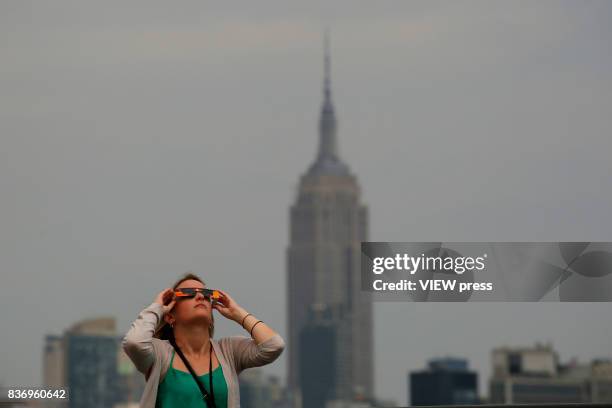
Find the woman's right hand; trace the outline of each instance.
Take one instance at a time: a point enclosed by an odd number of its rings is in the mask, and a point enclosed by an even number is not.
[[[171,288],[166,288],[156,296],[155,302],[161,305],[163,310],[164,314],[170,311],[174,306],[176,301],[174,298],[174,290]]]

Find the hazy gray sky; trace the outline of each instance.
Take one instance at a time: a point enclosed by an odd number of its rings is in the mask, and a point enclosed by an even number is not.
[[[610,51],[612,3],[605,1],[470,1],[372,2],[336,1],[229,3],[147,1],[135,2],[0,2],[0,185],[3,200],[0,212],[1,322],[0,383],[23,386],[40,384],[43,336],[61,332],[80,319],[105,315],[116,316],[121,334],[153,296],[189,269],[201,274],[211,286],[225,289],[243,306],[285,335],[285,251],[288,240],[288,211],[300,176],[315,156],[321,92],[323,27],[331,26],[333,96],[339,120],[339,152],[358,176],[371,217],[371,241],[612,241],[612,55]],[[482,386],[490,373],[490,349],[499,345],[528,345],[550,339],[563,359],[612,356],[611,304],[441,304],[381,303],[375,305],[376,390],[379,396],[406,403],[407,371],[421,368],[428,358],[448,354],[465,357],[480,373]],[[243,334],[239,326],[217,316],[219,335]],[[265,371],[284,375],[286,353]]]

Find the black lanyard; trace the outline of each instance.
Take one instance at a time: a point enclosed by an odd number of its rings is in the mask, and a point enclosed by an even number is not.
[[[212,352],[213,350],[212,341],[210,342],[209,363],[209,380],[210,396],[206,391],[203,385],[191,366],[186,358],[174,340],[175,339],[171,337],[170,342],[195,380],[202,394],[202,396],[208,408],[216,408],[216,404],[214,398],[214,394],[212,378]]]

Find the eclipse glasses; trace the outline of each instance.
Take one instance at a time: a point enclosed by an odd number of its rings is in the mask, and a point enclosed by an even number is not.
[[[175,297],[180,298],[192,298],[196,296],[198,292],[203,294],[204,298],[209,301],[214,300],[220,300],[220,292],[217,290],[205,288],[181,288],[174,291]]]

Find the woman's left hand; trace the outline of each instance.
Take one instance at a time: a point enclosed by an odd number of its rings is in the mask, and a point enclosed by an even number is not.
[[[221,294],[220,299],[213,304],[212,308],[216,310],[220,313],[225,317],[231,320],[238,321],[244,317],[247,313],[237,302],[224,291],[218,290]]]

